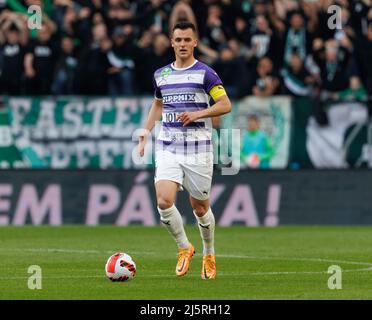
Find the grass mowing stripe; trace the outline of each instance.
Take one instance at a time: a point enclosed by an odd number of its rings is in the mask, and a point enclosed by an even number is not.
[[[271,228],[249,228],[238,226],[216,229],[217,276],[214,281],[204,281],[200,279],[202,256],[202,249],[199,231],[195,226],[186,226],[188,236],[198,252],[193,259],[188,274],[182,278],[177,278],[174,273],[177,251],[176,246],[164,228],[136,226],[125,227],[111,226],[88,227],[84,226],[65,226],[61,227],[39,226],[28,226],[24,227],[0,227],[0,299],[188,299],[372,299],[372,292],[370,288],[372,281],[372,263],[367,262],[372,258],[372,227],[306,227],[299,226]],[[138,269],[136,278],[128,283],[112,283],[104,275],[104,266],[109,256],[118,251],[130,253],[133,257]],[[34,264],[41,266],[43,283],[42,290],[28,290],[27,285],[28,276],[27,267]],[[329,275],[326,270],[332,264],[340,265],[343,271],[342,282],[342,290],[329,290],[327,286]]]
[[[229,259],[233,258],[240,259],[265,260],[281,260],[321,262],[340,263],[344,264],[361,265],[365,265],[369,268],[353,269],[342,269],[343,272],[357,272],[372,271],[372,263],[351,261],[339,260],[323,259],[319,258],[283,257],[279,257],[275,256],[271,257],[243,256],[245,255],[219,254],[218,259],[224,258]],[[69,249],[43,248],[37,249],[25,249],[15,248],[11,250],[13,251],[36,252],[43,252],[48,253],[52,252],[59,253],[95,253],[93,254],[112,253],[108,250],[102,251],[95,250],[73,249],[75,250]],[[270,272],[265,272],[247,273],[247,275],[269,275],[292,274],[308,274],[327,273],[327,271],[305,271],[301,272],[281,271],[282,272],[275,271]],[[142,252],[130,252],[133,253],[143,255],[154,255],[154,252],[148,252],[144,251]],[[10,278],[4,277],[0,277],[0,279],[17,279],[17,277]],[[0,251],[11,251],[10,249],[0,249]],[[98,276],[84,276],[87,278],[96,277],[100,277]],[[72,277],[64,277],[67,278],[79,278],[71,276]],[[234,274],[229,274],[224,273],[224,275],[232,275]],[[201,256],[201,254],[194,254],[197,256]],[[157,276],[155,275],[147,275],[150,276]],[[52,277],[49,277],[50,280]]]

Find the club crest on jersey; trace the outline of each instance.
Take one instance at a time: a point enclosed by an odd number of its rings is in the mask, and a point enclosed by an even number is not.
[[[162,70],[160,75],[163,77],[167,77],[171,74],[172,70],[172,69],[168,67],[166,68],[165,68]]]

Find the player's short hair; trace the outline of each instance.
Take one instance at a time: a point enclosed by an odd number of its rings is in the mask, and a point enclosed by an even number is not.
[[[174,32],[177,29],[185,30],[190,28],[191,29],[192,29],[195,34],[196,32],[196,27],[192,22],[188,21],[184,20],[186,21],[180,21],[176,23],[172,30],[172,36]]]

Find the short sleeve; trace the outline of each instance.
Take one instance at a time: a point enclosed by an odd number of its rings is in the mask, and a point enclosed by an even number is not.
[[[161,91],[157,85],[155,78],[154,76],[153,78],[154,94],[154,98],[160,100],[162,100],[162,96]]]
[[[208,94],[212,89],[212,88],[218,85],[222,85],[223,84],[221,79],[220,78],[214,70],[210,68],[209,67],[206,71],[204,81],[204,89]]]

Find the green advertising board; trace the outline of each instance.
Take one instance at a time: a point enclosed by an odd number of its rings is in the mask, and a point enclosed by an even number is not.
[[[0,109],[0,168],[4,169],[5,168],[11,168],[24,167],[25,165],[21,152],[19,151],[14,142],[13,136],[11,132],[10,122],[8,110],[4,109]]]
[[[152,102],[152,97],[105,97],[63,96],[57,97],[45,96],[43,97],[5,97],[5,108],[0,113],[0,167],[5,168],[21,167],[63,169],[146,169],[154,166],[154,141],[158,126],[153,130],[148,149],[152,151],[147,153],[143,160],[139,162],[136,150],[138,142],[138,133],[145,125]],[[372,167],[372,129],[366,103],[346,101],[323,104],[326,123],[320,123],[314,114],[316,102],[307,98],[294,98],[286,96],[274,96],[265,98],[249,97],[232,101],[233,105],[232,112],[221,117],[221,121],[213,132],[214,141],[215,163],[224,166],[239,164],[239,169],[247,169],[247,164],[240,159],[246,142],[242,137],[247,131],[247,118],[253,113],[259,120],[259,127],[265,139],[271,146],[272,151],[267,168],[276,169]],[[258,144],[253,138],[249,143]]]
[[[131,156],[133,150],[137,143],[132,137],[136,129],[143,127],[151,104],[151,98],[123,98],[53,97],[33,98],[23,97],[21,98],[8,98],[6,103],[11,114],[11,132],[16,142],[23,146],[28,148],[28,152],[34,155],[30,167],[40,167],[60,169],[65,168],[136,168]]]

